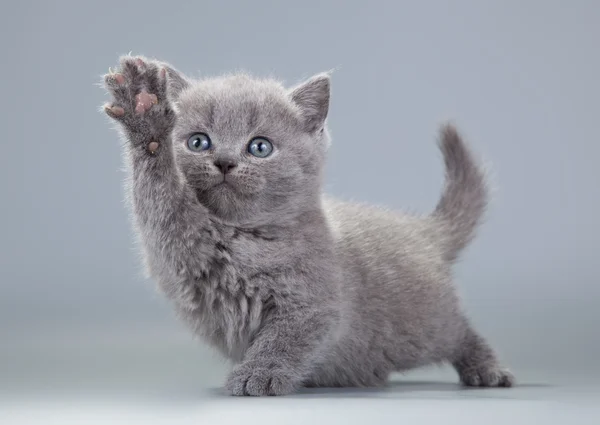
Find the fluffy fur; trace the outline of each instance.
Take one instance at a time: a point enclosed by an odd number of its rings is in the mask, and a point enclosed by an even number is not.
[[[225,385],[232,395],[285,395],[303,386],[382,386],[390,373],[441,362],[452,363],[464,384],[472,386],[512,386],[513,376],[500,366],[491,348],[473,329],[461,308],[451,279],[451,266],[473,235],[486,206],[486,189],[483,174],[453,126],[442,128],[440,142],[447,170],[447,184],[435,212],[425,217],[407,216],[367,206],[344,203],[323,197],[321,189],[325,155],[329,141],[326,125],[330,92],[330,77],[321,74],[290,90],[277,82],[236,75],[198,81],[187,78],[166,63],[127,56],[122,58],[119,71],[105,76],[105,83],[114,100],[104,110],[120,123],[126,143],[127,162],[131,172],[129,189],[132,209],[148,270],[191,328],[236,364]],[[274,152],[264,159],[248,154],[248,141],[259,135],[273,142]],[[213,141],[209,150],[194,153],[186,145],[190,135],[201,131]],[[225,160],[235,166],[226,175],[214,163]]]

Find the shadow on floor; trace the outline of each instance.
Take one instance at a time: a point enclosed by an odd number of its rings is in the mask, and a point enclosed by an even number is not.
[[[295,394],[284,398],[388,398],[404,398],[445,399],[450,398],[454,399],[467,398],[471,399],[476,398],[511,399],[515,398],[523,399],[523,390],[527,390],[547,388],[552,388],[552,385],[540,384],[522,384],[512,388],[468,388],[456,383],[428,381],[393,381],[381,388],[303,388]],[[207,396],[213,398],[223,398],[228,396],[222,388],[212,388],[205,391]]]

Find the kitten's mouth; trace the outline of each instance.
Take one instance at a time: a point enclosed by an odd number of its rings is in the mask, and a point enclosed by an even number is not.
[[[215,185],[218,186],[224,185],[229,186],[234,186],[236,178],[231,176],[233,175],[222,173],[220,181]]]
[[[214,190],[218,192],[228,192],[232,191],[237,193],[237,188],[238,190],[236,179],[230,176],[221,174],[220,176],[215,176],[215,177],[210,187],[205,190]]]
[[[224,177],[223,178],[223,179],[214,185],[213,188],[219,188],[223,187],[234,188],[230,179],[229,180]]]

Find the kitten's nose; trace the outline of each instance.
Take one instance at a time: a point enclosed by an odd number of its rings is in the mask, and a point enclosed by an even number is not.
[[[221,170],[223,174],[225,174],[229,173],[232,169],[236,167],[236,162],[230,159],[218,159],[214,161],[214,165],[219,169]]]

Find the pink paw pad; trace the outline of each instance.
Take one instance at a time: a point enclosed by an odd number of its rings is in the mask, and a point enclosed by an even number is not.
[[[158,102],[157,96],[155,94],[151,94],[145,91],[141,91],[138,95],[135,96],[136,103],[135,112],[138,114],[143,114],[149,110],[150,110],[152,106],[157,104]]]
[[[116,82],[120,85],[124,84],[125,82],[125,77],[121,74],[117,74],[119,73],[115,74],[114,73],[114,78]]]

